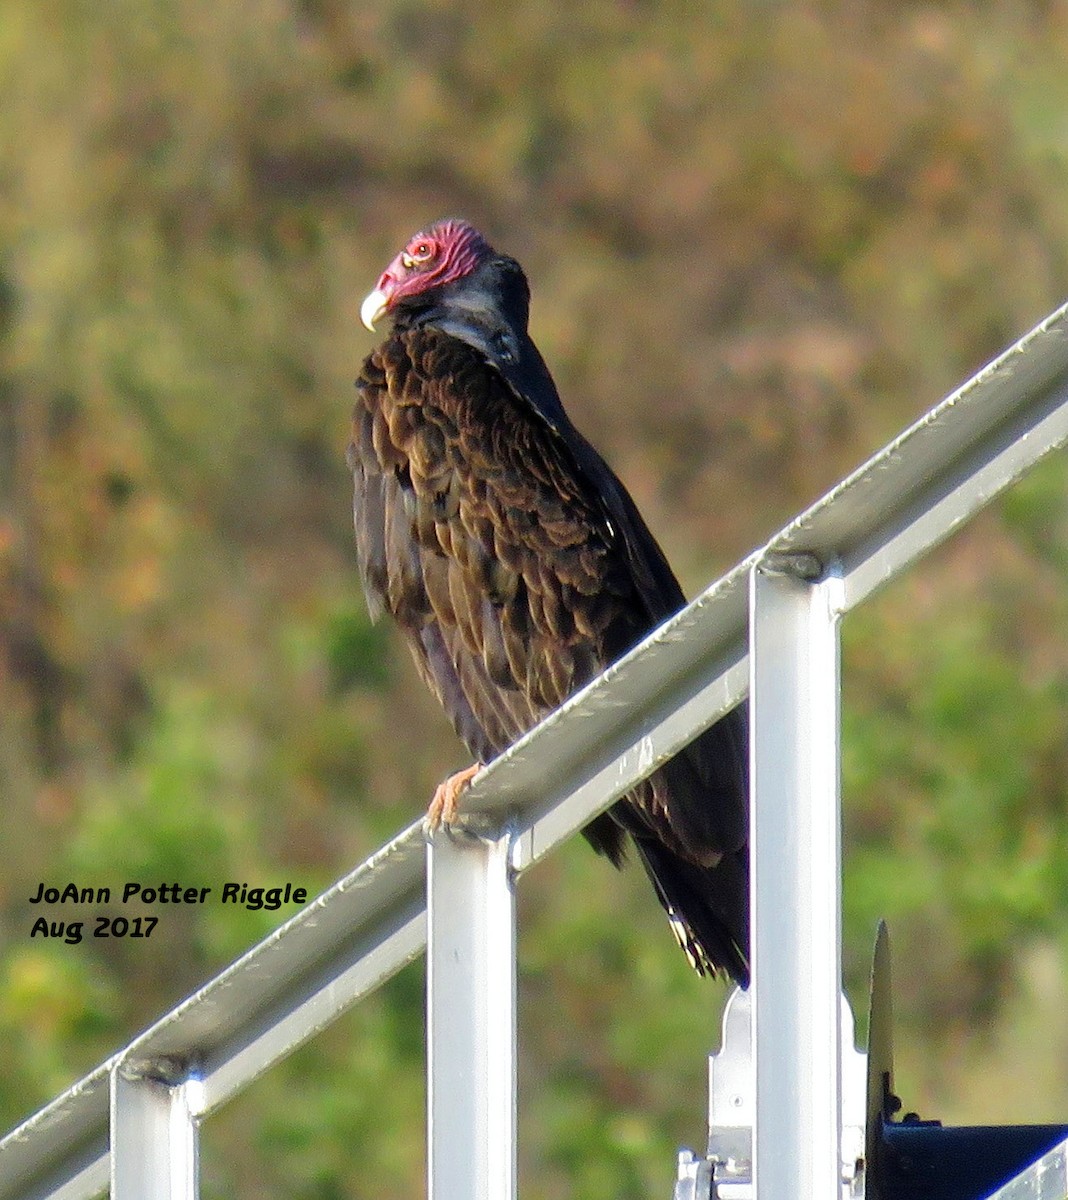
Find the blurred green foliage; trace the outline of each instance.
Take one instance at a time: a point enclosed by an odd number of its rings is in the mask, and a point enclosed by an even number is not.
[[[1062,2],[919,3],[714,0],[703,7],[616,0],[572,10],[521,0],[490,6],[421,0],[364,5],[343,0],[109,0],[8,0],[0,9],[0,789],[0,1119],[15,1124],[286,916],[218,906],[173,909],[150,940],[31,941],[29,897],[42,882],[326,885],[417,814],[439,778],[465,760],[390,633],[367,622],[353,560],[344,449],[352,379],[372,340],[358,327],[359,301],[404,237],[432,218],[462,212],[526,265],[534,287],[533,329],[576,420],[620,470],[693,593],[1060,301],[1068,283],[1068,7]],[[1068,487],[1058,459],[845,624],[846,965],[851,994],[862,1005],[875,919],[888,915],[894,936],[900,1079],[909,1106],[948,1120],[1065,1119],[1068,1036],[1057,1032],[1068,993],[1068,639]],[[521,888],[521,1153],[524,1196],[597,1200],[669,1194],[676,1143],[702,1144],[705,1051],[715,1043],[722,990],[690,975],[639,872],[617,875],[576,843],[530,874]],[[206,1196],[410,1197],[424,1175],[421,970],[413,967],[207,1124]]]

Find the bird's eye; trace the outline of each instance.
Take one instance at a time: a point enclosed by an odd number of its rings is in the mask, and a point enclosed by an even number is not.
[[[410,250],[410,256],[414,262],[419,263],[428,261],[434,256],[434,248],[433,244],[427,241],[419,241]]]

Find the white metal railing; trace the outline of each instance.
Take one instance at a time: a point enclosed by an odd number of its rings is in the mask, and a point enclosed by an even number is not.
[[[753,1008],[755,1185],[758,1197],[832,1200],[840,1184],[841,1094],[838,629],[840,617],[951,532],[1068,436],[1068,305],[959,389],[492,764],[465,795],[465,836],[436,838],[427,848],[416,823],[235,963],[0,1142],[0,1200],[92,1197],[110,1188],[115,1200],[187,1200],[197,1195],[198,1125],[243,1087],[423,951],[429,929],[428,1030],[430,1196],[436,1200],[511,1200],[515,1195],[515,878],[750,693],[753,805]]]

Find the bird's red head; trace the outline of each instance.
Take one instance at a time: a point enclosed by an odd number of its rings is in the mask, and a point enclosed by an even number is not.
[[[458,219],[445,219],[414,235],[381,275],[374,290],[366,297],[361,307],[361,320],[366,327],[373,330],[375,323],[400,300],[461,279],[494,252],[480,233],[466,221]]]

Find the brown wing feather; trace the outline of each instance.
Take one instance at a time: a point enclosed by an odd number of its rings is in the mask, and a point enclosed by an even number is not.
[[[605,641],[633,641],[641,632],[630,613],[636,603],[632,584],[595,497],[585,496],[565,466],[549,429],[535,425],[503,380],[465,345],[428,328],[394,336],[370,357],[361,378],[350,454],[357,486],[355,510],[359,554],[373,607],[387,610],[405,631],[427,680],[458,726],[479,725],[485,736],[469,747],[480,758],[496,754],[610,662]],[[441,627],[441,644],[429,647],[419,633],[429,619]],[[455,711],[460,698],[443,683],[455,674],[468,712]],[[512,719],[501,721],[502,707]]]

